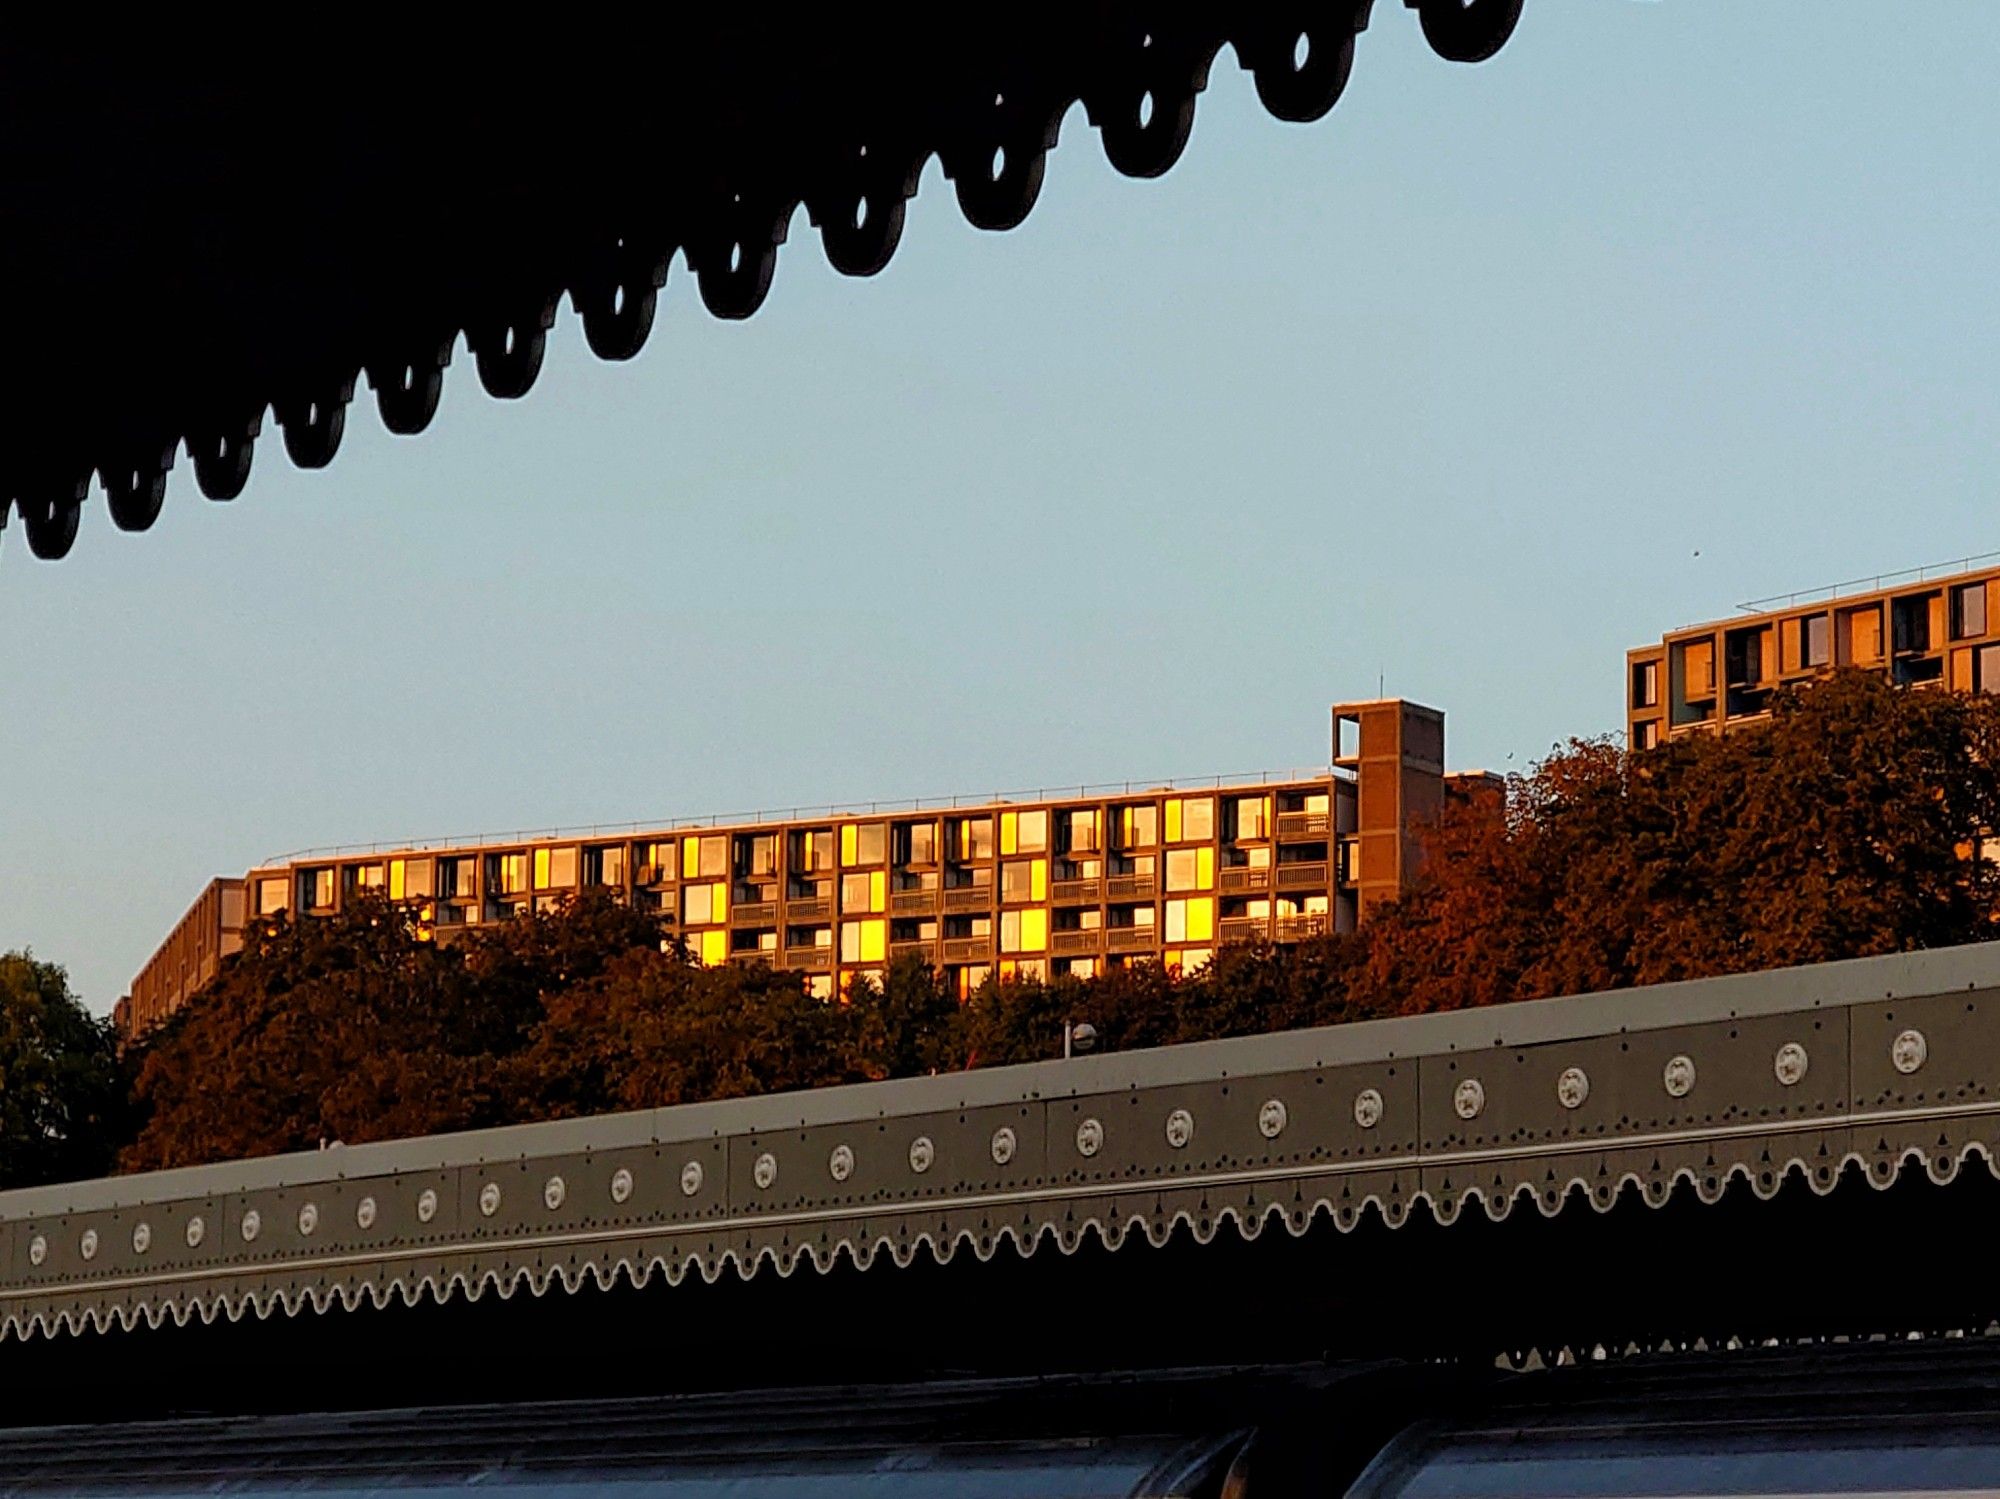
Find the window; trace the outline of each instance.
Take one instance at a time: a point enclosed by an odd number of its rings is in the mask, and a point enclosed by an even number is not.
[[[689,951],[703,967],[718,967],[726,961],[729,934],[721,930],[711,930],[691,935],[688,939]]]
[[[392,859],[388,864],[390,898],[394,900],[415,899],[429,899],[434,893],[434,864],[431,858]]]
[[[1659,664],[1656,660],[1634,663],[1632,670],[1631,703],[1632,708],[1648,708],[1658,706],[1658,684]]]
[[[1814,615],[1801,620],[1802,662],[1805,667],[1823,667],[1829,664],[1831,657],[1831,621],[1826,615]]]
[[[899,865],[929,865],[938,862],[938,829],[934,822],[896,824],[892,840],[893,862]]]
[[[1270,837],[1270,803],[1267,797],[1259,795],[1234,798],[1229,808],[1229,821],[1233,829],[1230,835],[1233,841],[1255,841]]]
[[[1202,947],[1167,952],[1164,957],[1164,966],[1170,971],[1183,976],[1192,975],[1208,965],[1212,958],[1212,948]]]
[[[1650,750],[1659,744],[1660,726],[1658,720],[1645,720],[1634,725],[1632,748],[1636,750]]]
[[[950,825],[949,845],[951,857],[960,861],[976,861],[991,860],[994,851],[992,818],[957,818]]]
[[[1974,652],[1974,664],[1973,691],[1990,694],[2000,693],[2000,645],[1988,645],[1977,648]]]
[[[777,835],[773,833],[737,835],[734,841],[734,865],[736,877],[746,879],[768,879],[775,876],[777,868]]]
[[[1951,590],[1951,634],[1953,639],[1961,640],[1983,635],[1987,632],[1987,604],[1986,583],[1982,581],[1958,586]]]
[[[727,886],[720,884],[702,884],[685,887],[682,892],[682,920],[684,924],[719,924],[727,919]]]
[[[1189,899],[1169,900],[1166,904],[1164,940],[1170,943],[1212,940],[1214,933],[1214,901],[1212,897],[1198,897]]]
[[[829,974],[818,974],[807,977],[806,990],[809,997],[824,1001],[830,1001],[833,997],[833,977]]]
[[[725,876],[727,861],[727,838],[718,835],[682,839],[681,852],[681,872],[683,878],[717,879]]]
[[[289,909],[287,881],[281,877],[263,879],[258,882],[257,909],[259,915],[272,915]]]
[[[1099,815],[1095,809],[1069,811],[1062,814],[1063,852],[1070,854],[1092,853],[1098,849]]]
[[[1680,647],[1685,694],[1691,699],[1711,699],[1715,694],[1714,649],[1712,639],[1687,643]]]
[[[1010,861],[1003,864],[1001,870],[1001,891],[1003,902],[1041,901],[1047,898],[1047,861],[1043,859]]]
[[[1034,811],[1004,812],[1000,819],[1000,852],[1003,856],[1024,853],[1045,852],[1048,846],[1049,813],[1043,809]]]
[[[527,889],[528,861],[525,852],[488,855],[486,876],[489,895],[505,895],[519,893]]]
[[[878,962],[884,960],[886,948],[886,922],[880,919],[842,922],[840,926],[840,959],[841,963]]]
[[[344,872],[344,888],[347,893],[383,889],[386,883],[386,870],[382,863],[348,866]]]
[[[1214,839],[1214,798],[1170,798],[1166,804],[1166,841],[1170,843],[1204,841]]]
[[[557,848],[539,848],[534,851],[534,868],[535,886],[539,889],[573,889],[577,881],[578,851],[575,846]]]
[[[672,840],[660,840],[642,843],[637,846],[638,878],[639,883],[654,883],[670,881],[676,876],[676,850]]]
[[[608,845],[584,849],[584,882],[594,886],[623,886],[625,873],[625,849],[620,845]]]
[[[1158,809],[1150,803],[1117,808],[1118,847],[1122,850],[1153,848],[1158,843]]]
[[[841,862],[843,866],[880,864],[886,861],[887,827],[881,823],[866,824],[846,824],[841,827]]]
[[[1214,852],[1212,848],[1170,850],[1166,856],[1166,888],[1170,891],[1206,890],[1212,888],[1214,883]]]
[[[840,907],[843,913],[878,913],[885,909],[887,876],[883,870],[847,873],[841,877]]]
[[[1006,953],[1041,953],[1047,948],[1048,917],[1046,911],[1033,909],[1003,912],[1000,919],[1000,949]]]
[[[813,873],[831,868],[833,863],[833,835],[830,829],[796,830],[789,834],[788,866],[795,873]]]
[[[334,871],[329,867],[301,870],[298,875],[298,897],[300,906],[307,910],[331,908],[334,902]]]

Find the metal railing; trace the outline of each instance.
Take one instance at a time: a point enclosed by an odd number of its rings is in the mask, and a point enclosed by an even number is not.
[[[1859,593],[1875,592],[1905,584],[1933,581],[1980,569],[1982,565],[2000,562],[2000,552],[1989,552],[1943,562],[1930,564],[1740,603],[1736,607],[1744,614],[1765,613],[1810,602],[1828,602]]]

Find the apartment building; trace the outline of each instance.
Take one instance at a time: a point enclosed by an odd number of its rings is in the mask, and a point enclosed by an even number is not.
[[[1735,618],[1683,628],[1627,653],[1627,742],[1637,750],[1689,732],[1724,732],[1762,719],[1775,689],[1844,666],[1878,671],[1900,685],[2000,692],[2000,565],[1931,574],[1931,570],[1752,605]]]
[[[191,928],[211,929],[220,952],[227,919],[325,916],[364,892],[415,904],[439,941],[599,888],[654,912],[702,963],[761,962],[801,972],[823,997],[909,953],[927,959],[967,995],[990,977],[1089,975],[1142,959],[1195,970],[1224,942],[1291,942],[1353,925],[1411,878],[1420,855],[1413,828],[1436,815],[1451,790],[1498,786],[1497,777],[1445,774],[1443,713],[1392,698],[1335,706],[1332,762],[1318,771],[1151,786],[1084,787],[1069,793],[846,808],[637,828],[610,835],[483,840],[284,858],[212,886],[138,977],[117,1018],[128,1035],[155,1023],[192,993],[177,945]],[[209,899],[224,887],[238,892],[234,908]]]
[[[245,882],[241,879],[220,878],[210,881],[132,983],[130,992],[113,1010],[120,1034],[130,1034],[150,1028],[182,1005],[214,977],[224,957],[241,949],[245,910]]]

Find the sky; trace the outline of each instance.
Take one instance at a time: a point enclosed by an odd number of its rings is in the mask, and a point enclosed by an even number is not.
[[[201,500],[183,458],[151,534],[118,535],[95,497],[67,562],[33,562],[15,525],[0,537],[0,941],[64,964],[89,1005],[106,1011],[209,878],[310,846],[1324,764],[1330,702],[1387,692],[1444,708],[1451,765],[1520,770],[1565,738],[1619,729],[1623,650],[1749,600],[1994,550],[1999,405],[2000,7],[1975,0],[1534,0],[1509,48],[1477,68],[1437,60],[1402,6],[1382,0],[1340,106],[1310,127],[1273,121],[1229,52],[1219,58],[1182,163],[1157,182],[1118,178],[1078,108],[1066,120],[1034,215],[1006,235],[968,228],[933,162],[893,262],[868,281],[834,274],[800,214],[764,310],[744,324],[710,320],[677,263],[646,351],[629,365],[597,362],[565,305],[533,393],[514,404],[487,399],[461,346],[435,424],[414,440],[386,435],[364,389],[329,469],[293,470],[268,426],[247,493],[231,506]]]

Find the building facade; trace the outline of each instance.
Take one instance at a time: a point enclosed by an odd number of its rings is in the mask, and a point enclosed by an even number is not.
[[[222,951],[225,919],[328,916],[362,893],[415,904],[439,941],[600,888],[658,915],[700,963],[759,962],[804,973],[815,992],[828,997],[908,953],[925,958],[966,995],[991,977],[1091,976],[1130,961],[1153,960],[1192,971],[1226,942],[1288,943],[1352,926],[1414,874],[1420,856],[1413,827],[1436,816],[1450,788],[1494,785],[1495,777],[1445,775],[1442,712],[1393,699],[1336,706],[1333,761],[1325,770],[1187,785],[1077,789],[1077,793],[696,822],[603,835],[492,840],[288,858],[214,884],[139,975],[118,1017],[126,1035],[155,1024],[214,974],[212,962],[196,983],[178,955],[192,929],[214,930],[213,950]],[[223,887],[237,892],[232,908],[209,899]]]
[[[134,980],[129,993],[113,1010],[119,1033],[129,1035],[150,1028],[185,1003],[214,977],[224,957],[241,949],[245,910],[245,882],[241,879],[218,878],[210,882]]]
[[[1878,671],[1900,685],[2000,692],[2000,566],[1929,576],[1915,575],[1894,586],[1828,591],[1825,595],[1670,632],[1660,642],[1627,652],[1627,744],[1638,750],[1690,732],[1725,732],[1763,719],[1775,689],[1845,666]]]

